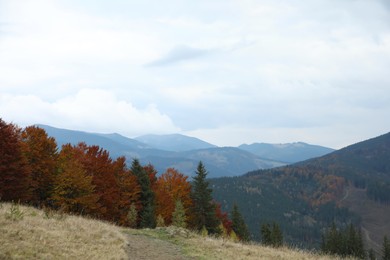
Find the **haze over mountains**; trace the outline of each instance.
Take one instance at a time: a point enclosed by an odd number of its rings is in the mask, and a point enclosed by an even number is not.
[[[124,156],[128,159],[139,158],[143,164],[152,163],[160,174],[170,167],[174,167],[185,174],[192,175],[199,161],[203,161],[210,173],[208,177],[234,176],[238,176],[257,169],[266,169],[281,166],[298,161],[304,160],[326,154],[334,150],[329,148],[300,143],[278,145],[268,144],[262,144],[242,145],[238,147],[218,147],[199,139],[178,134],[166,135],[145,135],[133,139],[122,136],[118,134],[108,134],[90,133],[79,131],[62,129],[44,125],[36,125],[46,130],[49,136],[51,136],[55,138],[59,147],[66,143],[76,144],[79,142],[84,142],[90,145],[98,145],[109,151],[112,157]]]

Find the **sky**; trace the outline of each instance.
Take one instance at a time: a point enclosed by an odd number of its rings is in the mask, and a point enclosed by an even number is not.
[[[386,0],[168,0],[153,1],[43,0],[0,0],[0,118],[23,127],[34,124],[43,124],[69,129],[103,133],[118,133],[131,138],[146,134],[164,134],[179,133],[196,137],[219,146],[234,146],[259,142],[274,143],[303,142],[331,147],[335,149],[390,132],[390,1]]]

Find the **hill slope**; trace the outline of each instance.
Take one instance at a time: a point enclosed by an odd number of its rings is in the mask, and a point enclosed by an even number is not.
[[[288,163],[293,163],[306,160],[312,158],[319,157],[332,152],[336,150],[333,149],[316,145],[312,145],[301,142],[296,143],[278,144],[259,143],[255,143],[250,145],[244,144],[239,146],[239,148],[257,155],[263,158],[278,161],[282,161]]]
[[[288,240],[294,244],[306,246],[318,246],[321,238],[321,230],[329,226],[333,220],[339,225],[344,225],[350,221],[361,226],[369,247],[378,250],[378,245],[382,244],[383,235],[390,235],[390,226],[383,223],[390,223],[390,133],[344,148],[319,158],[312,159],[292,165],[268,170],[260,170],[251,172],[241,177],[212,179],[215,199],[219,201],[224,201],[223,209],[229,211],[234,200],[241,205],[243,214],[254,233],[254,237],[259,239],[259,225],[264,222],[276,220],[281,224]]]
[[[95,220],[40,210],[34,208],[4,203],[0,203],[0,229],[2,236],[0,236],[0,259],[7,259],[111,259],[159,259],[163,260],[178,259],[298,259],[332,259],[331,257],[317,255],[312,253],[284,248],[277,249],[255,245],[245,245],[220,239],[206,238],[191,232],[173,227],[141,230],[123,228]]]
[[[171,134],[169,135],[145,135],[135,138],[135,139],[152,147],[157,149],[169,151],[179,152],[193,150],[201,149],[214,148],[218,146],[216,146],[201,140],[200,139],[179,134]]]

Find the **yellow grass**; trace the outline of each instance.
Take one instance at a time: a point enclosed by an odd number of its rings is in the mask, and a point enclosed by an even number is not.
[[[232,259],[236,260],[243,259],[290,259],[294,260],[319,259],[335,259],[335,258],[305,251],[284,247],[276,249],[255,244],[246,244],[236,243],[225,239],[205,237],[187,230],[173,227],[138,230],[118,227],[101,221],[36,209],[35,208],[6,203],[0,203],[0,259],[143,259],[156,259],[157,255],[159,260],[184,259],[220,259],[227,260]]]
[[[15,205],[8,203],[0,203],[0,259],[109,259],[127,259],[125,249],[127,241],[120,228],[103,222],[86,219],[81,217],[49,213],[35,208]]]
[[[183,231],[178,228],[172,227],[168,227],[166,228],[159,228],[155,230],[128,230],[127,232],[134,234],[139,234],[170,241],[175,244],[181,249],[183,253],[191,259],[211,259],[236,260],[267,259],[316,260],[340,259],[335,257],[297,249],[293,249],[285,247],[277,248],[268,247],[257,244],[245,244],[233,242],[225,239],[208,237],[204,237],[195,233],[187,231]]]

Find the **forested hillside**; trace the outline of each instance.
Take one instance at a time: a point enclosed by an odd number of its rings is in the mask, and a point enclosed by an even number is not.
[[[310,245],[320,245],[322,231],[334,222],[341,228],[351,222],[361,227],[369,247],[378,249],[384,235],[390,236],[390,212],[389,208],[390,180],[390,133],[345,148],[325,156],[288,166],[267,170],[253,171],[241,177],[212,179],[215,198],[223,202],[223,209],[229,210],[234,201],[243,205],[242,212],[256,239],[260,239],[259,226],[264,222],[275,220],[280,223],[287,239],[292,243],[305,246]],[[368,216],[366,212],[374,212]]]

